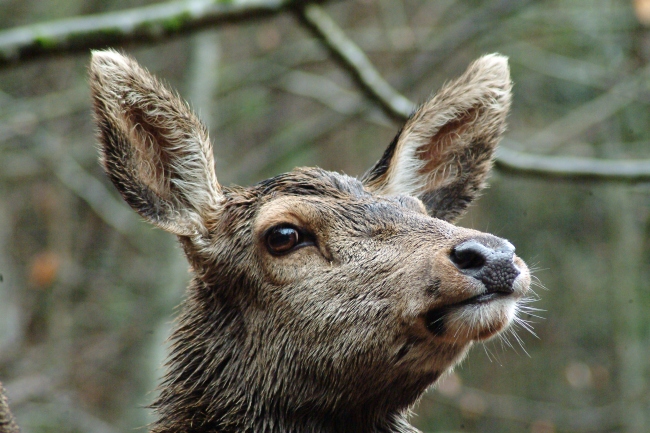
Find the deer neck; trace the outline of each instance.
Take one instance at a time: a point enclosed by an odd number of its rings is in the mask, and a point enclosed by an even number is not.
[[[309,409],[293,410],[265,394],[268,383],[273,380],[272,375],[254,361],[254,348],[247,347],[245,322],[239,310],[217,295],[219,291],[209,287],[196,277],[188,289],[188,296],[172,337],[172,349],[168,363],[168,370],[161,387],[160,395],[153,405],[160,418],[151,427],[151,433],[176,433],[180,431],[191,433],[228,433],[232,432],[269,433],[311,432],[316,433],[363,433],[418,433],[416,429],[409,425],[401,413],[396,413],[367,416],[368,411],[361,416],[313,412]]]

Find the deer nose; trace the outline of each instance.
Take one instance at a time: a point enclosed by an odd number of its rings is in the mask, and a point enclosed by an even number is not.
[[[520,271],[514,263],[514,247],[507,241],[496,238],[483,241],[473,239],[465,241],[452,249],[450,256],[452,262],[462,274],[475,278],[484,284],[488,293],[499,292],[508,294],[514,291],[513,284]]]

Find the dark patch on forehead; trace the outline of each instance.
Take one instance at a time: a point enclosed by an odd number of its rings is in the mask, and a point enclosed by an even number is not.
[[[260,196],[271,195],[283,195],[316,196],[339,198],[344,198],[351,197],[356,198],[369,197],[371,194],[364,190],[363,185],[358,179],[345,175],[328,171],[318,168],[301,168],[264,180],[253,186]]]
[[[346,175],[328,171],[318,168],[299,168],[262,181],[250,187],[230,186],[221,188],[226,199],[224,205],[223,222],[236,228],[243,225],[242,221],[250,221],[254,212],[265,202],[265,198],[272,198],[282,196],[314,196],[327,197],[342,200],[371,198],[372,194],[365,190],[362,183],[357,179]]]
[[[363,213],[363,219],[368,224],[368,228],[372,228],[372,224],[379,224],[376,228],[384,232],[391,227],[397,230],[398,228],[405,229],[410,232],[415,227],[421,227],[425,230],[428,230],[422,225],[424,220],[418,217],[427,216],[423,213],[418,201],[405,196],[391,197],[383,197],[379,196],[371,200],[367,200],[361,204],[361,209]]]

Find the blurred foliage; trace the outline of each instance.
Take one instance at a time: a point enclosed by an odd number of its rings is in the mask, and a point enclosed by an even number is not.
[[[25,432],[118,432],[145,425],[150,419],[145,406],[151,402],[165,351],[163,343],[188,277],[187,266],[172,237],[145,224],[123,204],[98,167],[86,79],[87,55],[64,55],[0,69],[0,374],[13,398],[16,415]],[[646,184],[570,183],[496,173],[490,187],[461,224],[511,239],[546,289],[537,288],[542,319],[531,317],[538,339],[524,329],[473,351],[468,360],[417,405],[414,421],[425,432],[647,432],[650,422],[650,187]],[[327,11],[363,49],[388,81],[412,100],[422,100],[482,53],[498,51],[510,57],[516,95],[505,145],[533,153],[611,158],[650,158],[650,7],[645,0],[553,0],[533,2],[514,0],[357,0],[327,4]],[[121,46],[187,98],[211,128],[221,183],[248,184],[298,165],[315,165],[360,176],[379,156],[398,128],[360,94],[350,78],[290,13],[267,19],[228,25],[149,46]],[[3,0],[0,4],[0,28],[76,15],[117,10],[151,2]]]

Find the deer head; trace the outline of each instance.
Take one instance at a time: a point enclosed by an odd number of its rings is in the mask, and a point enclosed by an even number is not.
[[[104,169],[127,203],[149,222],[178,236],[193,270],[193,279],[172,339],[173,344],[159,398],[154,405],[159,415],[152,432],[346,432],[416,432],[403,418],[406,411],[430,385],[462,359],[472,343],[489,339],[510,326],[530,285],[529,271],[510,243],[492,235],[452,225],[482,189],[492,163],[493,152],[503,132],[512,92],[506,58],[496,55],[483,56],[412,115],[377,164],[360,179],[316,168],[298,168],[246,188],[220,186],[215,173],[212,148],[205,128],[184,102],[133,60],[114,51],[93,52],[90,77]]]

